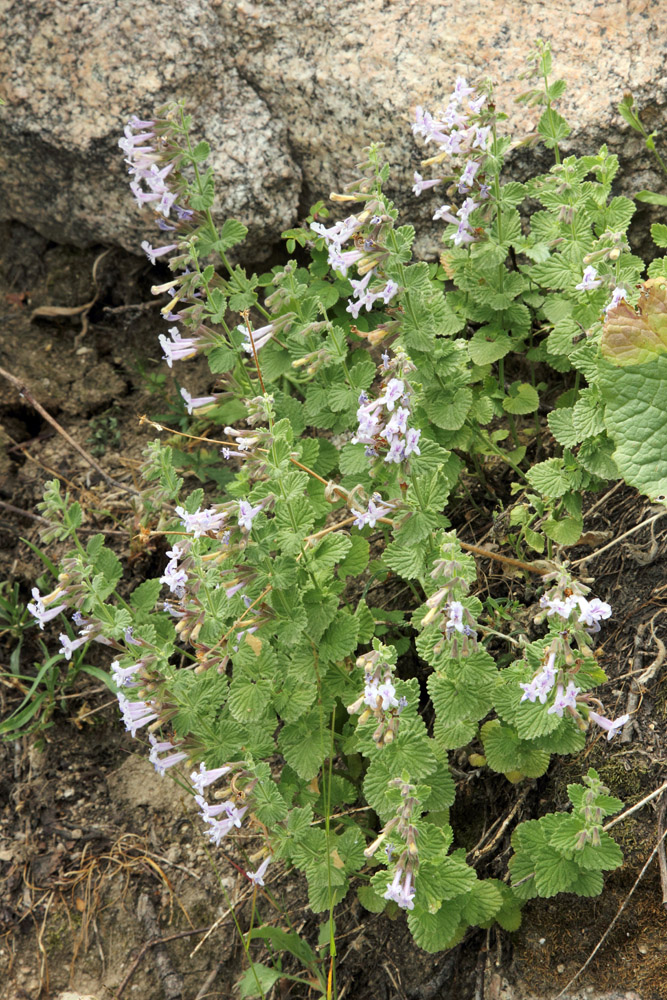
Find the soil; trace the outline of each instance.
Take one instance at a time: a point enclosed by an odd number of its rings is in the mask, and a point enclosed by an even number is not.
[[[168,778],[161,779],[119,724],[115,700],[99,679],[82,672],[68,679],[41,729],[0,744],[0,999],[35,1000],[71,988],[101,1000],[114,997],[197,1000],[238,996],[237,980],[248,964],[229,907],[243,931],[251,921],[252,899],[244,874],[261,842],[243,833],[229,848],[209,853],[185,794]],[[20,380],[31,398],[0,376],[0,574],[6,598],[16,582],[23,602],[44,568],[31,546],[40,546],[37,506],[46,481],[56,476],[87,511],[84,531],[105,530],[125,565],[128,582],[153,574],[162,561],[155,547],[130,544],[131,497],[126,490],[138,486],[142,451],[156,433],[139,418],[174,414],[175,378],[159,360],[157,312],[150,291],[156,272],[143,260],[101,247],[83,250],[53,244],[20,224],[0,226],[0,366]],[[366,912],[351,894],[336,911],[338,997],[350,1000],[544,1000],[556,997],[586,962],[622,907],[604,943],[566,995],[572,1000],[659,1000],[667,995],[667,917],[658,856],[641,873],[659,838],[656,800],[614,828],[627,861],[606,879],[604,894],[596,899],[562,896],[528,903],[518,932],[472,931],[455,950],[431,957],[414,946],[403,915],[393,920]],[[621,540],[623,534],[657,510],[622,484],[587,499],[586,542],[566,552],[615,610],[598,648],[609,679],[601,694],[609,714],[625,712],[634,677],[664,653],[666,604],[664,522],[659,521]],[[564,805],[566,785],[594,765],[613,793],[631,806],[664,781],[666,692],[660,667],[639,698],[635,730],[627,742],[592,739],[578,756],[555,761],[547,775],[523,789],[471,768],[465,757],[453,761],[460,791],[453,817],[459,845],[472,850],[494,819],[525,796],[513,821],[480,865],[480,874],[504,876],[513,825]],[[24,697],[11,666],[29,674],[57,644],[56,630],[0,627],[0,700],[4,719]],[[302,879],[275,866],[265,892],[257,894],[254,921],[292,927],[316,949],[319,923],[308,911]],[[461,498],[448,512],[463,540],[497,548],[488,498],[470,481],[477,509]],[[535,594],[521,573],[509,575],[496,563],[479,560],[479,593],[531,601]],[[98,471],[31,405],[34,398],[85,451],[95,450]],[[283,999],[317,996],[310,987],[283,978],[273,993]],[[208,392],[206,365],[189,362],[197,388]],[[35,309],[57,306],[71,309],[68,314],[31,317]],[[292,957],[284,957],[283,971],[305,977]],[[260,941],[252,945],[254,958],[268,960]],[[108,667],[99,647],[91,662]],[[74,311],[95,299],[86,314]],[[57,562],[57,544],[48,553]]]

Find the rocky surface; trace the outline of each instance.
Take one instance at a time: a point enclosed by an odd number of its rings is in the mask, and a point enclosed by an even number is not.
[[[301,209],[349,180],[363,146],[374,140],[386,141],[397,168],[393,182],[398,203],[427,224],[431,214],[428,195],[415,207],[408,182],[419,156],[409,128],[411,110],[418,103],[436,108],[460,72],[473,80],[487,74],[496,82],[498,106],[510,112],[509,128],[518,136],[531,132],[539,112],[518,107],[511,102],[524,85],[516,80],[531,46],[538,37],[552,40],[556,71],[569,82],[562,109],[573,125],[572,146],[588,150],[607,140],[624,157],[632,187],[660,186],[639,138],[620,130],[616,104],[626,90],[634,92],[650,128],[660,123],[667,89],[667,39],[660,29],[661,0],[619,0],[593,5],[571,0],[556,4],[448,0],[434,5],[407,0],[359,0],[305,4],[300,0],[111,0],[72,4],[66,0],[1,0],[0,9],[5,27],[0,46],[0,92],[5,98],[0,149],[0,214],[26,222],[54,240],[84,246],[96,243],[119,244],[132,251],[154,228],[129,197],[117,141],[123,121],[132,113],[143,115],[167,99],[184,97],[194,113],[197,132],[211,143],[218,184],[217,215],[238,217],[251,228],[244,255],[256,259],[266,256],[281,230],[295,221]]]
[[[509,128],[519,137],[533,129],[539,113],[512,105],[513,98],[525,85],[516,79],[532,44],[539,37],[552,40],[556,72],[569,82],[562,109],[573,126],[572,146],[589,151],[605,140],[623,155],[634,188],[660,185],[639,139],[620,130],[616,104],[627,89],[634,93],[650,127],[660,124],[667,86],[667,38],[660,28],[661,0],[612,0],[591,5],[575,0],[555,4],[446,0],[435,5],[409,0],[353,0],[304,4],[301,0],[101,0],[74,4],[66,0],[0,0],[5,32],[0,44],[0,91],[6,99],[0,148],[0,213],[28,223],[50,238],[83,246],[102,241],[135,250],[139,239],[154,230],[129,198],[117,142],[122,123],[132,113],[143,115],[167,99],[184,97],[194,113],[197,132],[211,143],[218,180],[217,214],[236,216],[251,227],[245,254],[256,259],[266,256],[282,228],[295,222],[299,210],[347,181],[364,145],[375,139],[385,141],[397,166],[393,187],[398,203],[427,224],[432,212],[428,195],[415,207],[408,182],[419,156],[408,125],[416,103],[436,108],[460,73],[473,80],[487,74],[496,82],[498,106],[510,112]]]

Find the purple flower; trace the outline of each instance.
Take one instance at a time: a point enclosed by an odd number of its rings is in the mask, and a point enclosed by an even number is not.
[[[419,456],[421,453],[418,444],[421,433],[421,429],[411,428],[407,432],[405,442],[405,456],[407,457],[411,454],[415,454]]]
[[[599,621],[610,617],[612,612],[610,605],[596,598],[589,602],[585,597],[579,597],[578,602],[581,613],[578,619],[578,623],[584,623],[590,627],[595,632],[600,631]]]
[[[467,222],[473,211],[480,206],[472,198],[468,197],[465,200],[457,213],[462,222]]]
[[[391,442],[390,448],[384,460],[387,463],[395,463],[397,464],[403,461],[405,457],[405,442],[399,438],[394,438]]]
[[[256,353],[272,338],[276,326],[272,323],[252,331],[252,340],[254,344]],[[245,343],[242,345],[245,352],[252,355],[252,346],[247,327],[243,324],[238,324],[237,329],[245,336]]]
[[[152,265],[155,265],[156,259],[178,248],[178,244],[173,244],[161,247],[155,248],[147,241],[142,241],[141,247],[145,252]]]
[[[387,441],[391,443],[394,437],[398,435],[405,435],[407,428],[407,422],[410,412],[407,408],[400,406],[393,412],[392,416],[386,425],[383,434]]]
[[[616,287],[613,291],[611,300],[604,309],[605,316],[610,310],[615,308],[623,300],[627,301],[626,290],[620,287]]]
[[[154,709],[154,704],[151,702],[135,701],[130,701],[119,690],[118,697],[119,707],[123,715],[123,719],[126,728],[134,738],[138,729],[158,718],[158,714]]]
[[[413,193],[418,196],[425,190],[433,187],[442,182],[442,179],[438,179],[424,180],[416,170],[414,173],[414,184],[412,188]]]
[[[367,525],[374,528],[378,519],[391,512],[391,508],[387,506],[377,506],[373,498],[368,501],[368,507],[366,512],[360,512],[355,519],[354,523],[360,530]]]
[[[383,898],[395,901],[401,908],[414,910],[414,899],[415,891],[412,887],[412,875],[409,871],[405,875],[405,880],[402,886],[401,881],[403,877],[403,869],[397,868],[392,882],[388,884],[387,889]]]
[[[475,238],[466,221],[462,220],[458,226],[456,233],[450,237],[455,246],[465,245],[474,242]]]
[[[383,397],[381,397],[389,412],[393,411],[395,403],[403,396],[405,388],[404,380],[396,379],[391,379],[388,384]]]
[[[591,719],[607,732],[607,739],[611,740],[615,733],[625,725],[629,720],[630,716],[625,714],[613,721],[593,711],[589,711],[589,718]]]
[[[485,151],[488,147],[489,141],[489,134],[491,131],[491,126],[477,127],[475,133],[475,137],[472,148],[477,147]]]
[[[377,696],[381,701],[381,707],[383,711],[387,711],[393,707],[398,707],[399,702],[396,698],[396,694],[394,686],[389,679],[385,681],[385,682],[377,687]]]
[[[150,733],[149,738],[152,747],[149,756],[150,762],[154,765],[155,769],[160,776],[164,776],[167,769],[188,758],[188,754],[182,751],[178,751],[176,746],[167,741],[159,741]],[[174,749],[176,752],[161,758],[157,754]]]
[[[185,403],[188,414],[192,414],[194,409],[204,407],[216,402],[217,396],[192,397],[188,390],[181,386],[180,393]]]
[[[188,581],[188,577],[186,572],[178,567],[178,563],[176,558],[171,558],[166,567],[163,575],[160,579],[160,582],[166,584],[172,593],[176,594],[180,599],[185,595],[185,585]]]
[[[436,211],[432,217],[434,221],[443,220],[447,221],[453,224],[458,224],[458,220],[456,218],[451,212],[451,206],[448,204],[443,204]]]
[[[195,539],[207,533],[219,531],[227,517],[226,511],[216,512],[215,508],[209,508],[202,511],[199,507],[194,513],[190,514],[181,506],[177,506],[175,510],[187,532],[192,532]],[[177,553],[175,557],[179,559],[183,552],[175,545],[173,552]]]
[[[574,287],[578,290],[587,291],[595,289],[603,283],[602,279],[597,278],[598,273],[595,267],[590,265],[585,268],[581,282]]]
[[[348,269],[351,265],[356,263],[363,257],[363,253],[357,250],[353,250],[342,252],[339,247],[332,245],[329,250],[328,259],[328,263],[333,269],[339,271],[345,278]]]
[[[474,114],[480,113],[479,112],[486,101],[487,100],[486,95],[481,95],[474,99],[469,101],[469,110]]]
[[[455,630],[463,634],[464,628],[462,619],[464,608],[460,601],[450,601],[447,607],[449,614],[449,618],[446,624],[446,632],[447,638],[450,638]]]
[[[545,594],[540,600],[540,605],[547,610],[547,616],[557,614],[564,619],[569,619],[572,611],[577,605],[577,598],[573,595],[564,599],[557,598],[549,599]]]
[[[475,176],[480,167],[480,161],[468,160],[464,169],[461,175],[458,188],[459,192],[463,192],[469,189],[472,184],[473,184]]]
[[[392,298],[398,293],[399,287],[396,283],[389,279],[385,287],[381,291],[377,293],[377,297],[382,298],[385,305],[389,304]]]
[[[121,669],[119,660],[114,660],[111,664],[112,679],[118,688],[126,686],[133,686],[134,676],[139,669],[143,665],[141,661]]]
[[[252,528],[253,519],[261,509],[261,504],[253,507],[247,500],[241,500],[239,503],[239,512],[238,523],[240,527],[244,527],[249,532]]]
[[[195,338],[182,338],[176,327],[171,327],[168,331],[171,336],[170,342],[164,334],[159,334],[158,338],[164,352],[163,356],[170,368],[175,360],[182,360],[195,356],[199,347],[199,341]]]
[[[260,865],[256,872],[246,871],[246,876],[257,886],[265,886],[264,877],[269,864],[272,860],[272,856],[268,856]]]
[[[468,86],[466,78],[462,76],[457,76],[454,89],[452,96],[452,99],[460,104],[466,97],[468,97],[475,92],[475,88]]]
[[[576,696],[581,690],[574,685],[574,682],[570,681],[565,692],[561,684],[557,685],[555,701],[552,706],[547,710],[547,714],[556,714],[559,718],[563,718],[563,711],[567,708],[576,709]]]
[[[42,630],[44,629],[44,624],[57,616],[60,612],[65,610],[67,606],[64,603],[47,609],[44,604],[50,600],[53,600],[58,591],[42,599],[38,588],[34,587],[31,592],[34,600],[26,606],[28,610],[36,620]]]
[[[204,762],[200,762],[199,771],[195,771],[191,773],[190,779],[193,785],[202,796],[204,788],[215,782],[226,774],[232,769],[228,766],[224,766],[216,769],[208,770]]]
[[[85,635],[77,640],[71,640],[66,634],[62,633],[58,636],[61,643],[59,651],[60,654],[65,656],[66,660],[70,660],[72,656],[73,652],[89,641],[89,635]]]

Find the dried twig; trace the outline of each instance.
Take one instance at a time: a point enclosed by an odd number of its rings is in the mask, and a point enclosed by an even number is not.
[[[661,835],[628,894],[611,922],[586,961],[566,985],[557,995],[553,1000],[559,1000],[587,968],[608,937],[624,911],[636,889],[664,840],[667,835],[667,828]]]
[[[92,299],[80,306],[72,307],[50,306],[44,306],[34,309],[30,316],[30,323],[36,318],[51,319],[55,318],[81,316],[82,329],[75,339],[75,344],[78,345],[88,331],[88,317],[90,311],[99,298],[100,291],[97,278],[98,267],[102,260],[111,252],[113,248],[108,248],[95,259],[92,270],[92,276],[95,288],[95,293]]]
[[[663,796],[658,813],[658,832],[659,838],[658,849],[658,853],[662,891],[662,899],[663,905],[667,907],[667,858],[665,850],[664,838],[665,834],[665,815],[667,808],[667,799]]]
[[[94,458],[65,431],[63,427],[54,419],[34,397],[20,379],[0,367],[0,375],[10,382],[22,396],[68,443],[72,447],[104,478],[106,482],[121,490],[135,496],[140,496],[138,491],[119,482],[110,477]]]
[[[485,838],[483,837],[468,855],[473,857],[473,865],[485,854],[492,850],[493,848],[500,839],[525,800],[528,794],[535,785],[531,783],[525,787],[492,840],[485,847],[479,848]],[[487,837],[493,828],[492,826],[486,835]]]
[[[641,667],[643,653],[641,647],[646,629],[650,624],[652,637],[658,648],[658,653],[652,662],[636,677],[632,677],[626,708],[626,714],[632,716],[622,729],[621,743],[627,743],[631,741],[633,731],[636,726],[635,715],[644,691],[663,665],[667,652],[665,645],[655,633],[653,626],[653,621],[657,615],[650,622],[640,624],[634,641],[635,655],[633,659],[633,672]]]
[[[667,514],[667,508],[662,510],[653,516],[641,522],[611,541],[606,545],[590,554],[572,563],[572,567],[577,566],[597,557],[623,540],[638,531],[642,528],[652,524]]]
[[[134,974],[144,956],[149,949],[158,945],[163,945],[168,942],[204,933],[210,931],[212,927],[200,927],[198,928],[190,929],[162,937],[158,937],[148,941],[143,945],[119,987],[115,993],[115,1000],[120,998]]]
[[[637,803],[620,814],[604,826],[603,829],[606,832],[636,812],[649,802],[663,793],[667,788],[667,780],[661,786],[642,799]]]

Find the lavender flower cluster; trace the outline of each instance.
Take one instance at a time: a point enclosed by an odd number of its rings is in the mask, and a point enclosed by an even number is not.
[[[387,745],[393,741],[398,731],[400,714],[407,705],[407,701],[403,696],[398,700],[392,679],[394,658],[390,650],[378,643],[374,643],[374,649],[360,656],[356,662],[357,667],[363,668],[365,673],[365,684],[363,693],[347,709],[349,714],[361,713],[358,721],[360,726],[374,716],[377,726],[372,739],[379,745]]]
[[[590,709],[588,702],[592,696],[584,695],[580,700],[581,688],[577,687],[572,676],[579,667],[570,670],[568,664],[577,664],[577,659],[571,645],[574,640],[580,647],[584,646],[582,639],[600,631],[600,622],[609,618],[613,612],[610,605],[596,598],[589,601],[583,594],[565,590],[561,584],[552,593],[543,595],[540,601],[543,616],[550,617],[556,616],[564,621],[564,626],[553,639],[545,651],[546,657],[541,669],[530,682],[520,684],[523,694],[520,700],[546,704],[555,688],[555,697],[546,712],[563,718],[565,712],[583,725],[588,718],[606,731],[608,740],[629,721],[629,715],[625,714],[613,721]],[[585,646],[583,652],[591,656],[590,650]],[[559,668],[558,663],[565,665]]]
[[[464,196],[475,191],[478,201],[468,196],[457,211],[445,203],[434,213],[433,220],[445,220],[457,228],[450,238],[456,247],[474,242],[476,238],[469,217],[489,196],[489,189],[484,180],[484,159],[492,140],[492,124],[485,124],[489,119],[489,113],[485,113],[486,95],[478,95],[463,77],[458,77],[447,107],[433,116],[419,105],[416,109],[416,119],[412,126],[414,135],[423,137],[425,143],[436,142],[439,152],[423,162],[428,165],[441,164],[446,160],[452,160],[450,177],[454,182],[450,190]],[[444,182],[448,178],[442,177],[426,180],[415,170],[413,192],[417,197],[424,191]]]
[[[420,455],[419,441],[422,430],[408,427],[408,420],[411,414],[410,391],[404,378],[391,377],[383,382],[379,396],[371,400],[366,392],[360,393],[357,413],[358,427],[351,443],[363,443],[366,447],[366,456],[376,457],[389,446],[383,461],[398,464],[406,460],[411,454]],[[391,363],[386,353],[382,358],[386,370],[390,370]]]

